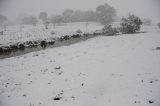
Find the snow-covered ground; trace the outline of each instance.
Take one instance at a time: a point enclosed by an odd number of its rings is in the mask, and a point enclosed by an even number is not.
[[[4,31],[4,35],[0,35],[0,46],[14,44],[20,42],[32,41],[37,40],[42,40],[51,38],[55,38],[66,35],[70,35],[75,34],[77,30],[81,30],[84,33],[92,33],[97,30],[100,30],[104,27],[101,24],[97,23],[90,22],[86,28],[86,22],[80,22],[76,23],[69,23],[61,25],[54,27],[53,25],[49,25],[48,29],[46,30],[44,25],[42,25],[38,24],[37,26],[27,25],[23,26],[22,31],[20,31],[20,26],[9,26],[7,27],[7,31]],[[3,30],[3,27],[1,27],[0,31]],[[52,34],[53,31],[56,34]]]
[[[155,48],[160,46],[160,30],[155,27],[146,27],[147,33],[133,34],[114,36],[101,36],[82,42],[73,45],[54,48],[44,50],[6,59],[0,60],[0,106],[160,106],[160,50],[156,50]]]

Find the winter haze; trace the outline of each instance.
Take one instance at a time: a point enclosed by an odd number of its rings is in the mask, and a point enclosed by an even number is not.
[[[66,9],[81,10],[95,10],[98,5],[102,4],[107,3],[114,7],[117,11],[117,14],[120,16],[125,16],[130,13],[133,13],[141,17],[146,17],[151,18],[156,21],[159,21],[160,16],[158,15],[160,1],[158,0],[64,0],[66,1],[62,0],[0,0],[1,9],[0,13],[1,12],[9,17],[8,18],[16,17],[20,14],[25,13],[30,15],[34,15],[38,16],[40,11],[46,11],[50,16],[60,14]]]
[[[160,106],[160,11],[160,0],[0,0],[0,106]]]

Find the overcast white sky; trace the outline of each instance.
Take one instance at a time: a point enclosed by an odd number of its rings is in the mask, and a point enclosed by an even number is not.
[[[123,16],[124,14],[124,16],[130,13],[133,13],[141,17],[148,17],[158,21],[160,21],[160,15],[158,7],[160,7],[160,0],[0,0],[1,11],[0,12],[3,12],[4,14],[8,14],[6,15],[11,18],[13,15],[14,17],[21,13],[26,13],[30,15],[38,15],[40,11],[45,11],[49,13],[51,15],[61,14],[65,9],[71,9],[78,10],[76,9],[85,10],[95,10],[96,7],[101,4],[107,3],[116,8],[118,15]],[[6,1],[3,4],[3,6],[2,5],[2,1]],[[1,8],[3,7],[3,9]]]

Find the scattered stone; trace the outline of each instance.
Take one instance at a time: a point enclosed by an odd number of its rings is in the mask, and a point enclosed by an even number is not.
[[[62,75],[63,71],[62,71],[58,73],[58,75]]]
[[[24,94],[22,96],[26,97],[28,95]]]
[[[31,74],[27,74],[27,76],[31,76]]]
[[[160,50],[160,47],[156,47],[156,50]]]
[[[159,80],[154,80],[157,82]]]
[[[28,84],[28,85],[32,83],[32,82],[31,80]]]
[[[60,65],[59,67],[55,67],[55,69],[61,69]]]
[[[22,84],[15,84],[17,86]]]
[[[34,104],[30,104],[29,106],[34,106]]]
[[[153,83],[153,81],[150,81],[150,83]]]
[[[154,101],[149,100],[148,102],[151,104],[152,103],[154,103]]]
[[[42,70],[45,72],[46,72],[49,70],[47,69]]]
[[[75,100],[75,97],[73,96],[70,97],[74,100]]]
[[[57,96],[52,99],[54,100],[58,100],[62,99],[62,96],[64,91],[62,89],[61,91],[58,95],[57,93]]]
[[[60,97],[57,97],[53,98],[53,100],[60,100],[62,98]]]
[[[33,55],[36,56],[40,56],[37,54]]]
[[[84,83],[82,83],[81,86],[84,86]]]

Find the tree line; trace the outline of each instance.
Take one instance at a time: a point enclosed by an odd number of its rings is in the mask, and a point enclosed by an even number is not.
[[[105,24],[113,22],[116,15],[116,10],[111,6],[107,4],[105,4],[97,6],[96,10],[94,11],[87,11],[75,10],[75,11],[71,9],[68,9],[64,10],[62,14],[57,15],[50,17],[49,18],[47,12],[40,12],[39,16],[38,17],[38,18],[35,16],[25,16],[21,19],[19,24],[27,24],[36,25],[38,23],[38,19],[39,19],[41,20],[43,24],[45,24],[49,22],[50,23],[54,24],[61,23],[78,22],[92,22],[90,21],[100,22],[101,24]],[[0,25],[5,25],[8,20],[7,17],[0,15]]]

